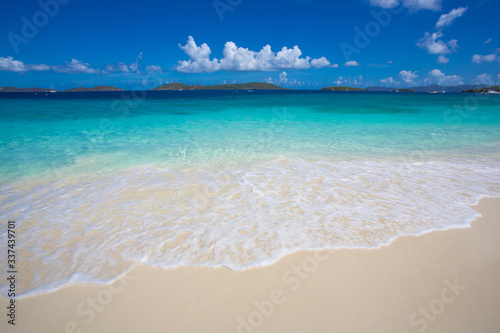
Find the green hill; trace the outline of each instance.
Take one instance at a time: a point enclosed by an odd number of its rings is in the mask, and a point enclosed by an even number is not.
[[[474,89],[462,90],[462,93],[479,93],[486,92],[490,90],[494,90],[499,91],[500,87],[499,89],[500,86],[494,86],[485,88],[478,89]]]
[[[339,91],[368,91],[365,89],[351,87],[339,86],[333,86],[331,87],[327,87],[320,89],[322,90]]]
[[[51,89],[41,88],[34,88],[36,87],[26,88],[8,87],[0,87],[0,92],[47,92],[51,91]]]
[[[153,89],[154,90],[249,90],[247,89],[256,90],[281,90],[286,89],[272,84],[260,82],[255,82],[240,84],[209,85],[188,85],[177,82],[166,84]]]
[[[66,90],[63,91],[65,92],[74,92],[93,91],[123,91],[125,90],[116,87],[108,86],[97,86],[93,88],[79,87]]]

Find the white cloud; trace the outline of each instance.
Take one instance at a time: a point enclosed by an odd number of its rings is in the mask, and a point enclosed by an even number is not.
[[[438,63],[446,63],[450,60],[442,55],[449,54],[457,51],[458,46],[458,42],[456,39],[452,39],[445,43],[441,38],[444,36],[442,30],[446,27],[451,25],[454,20],[464,15],[464,14],[468,9],[468,7],[460,7],[450,11],[448,14],[441,15],[438,21],[435,26],[435,28],[437,31],[431,34],[430,32],[425,32],[424,37],[419,40],[416,45],[421,48],[427,50],[429,54],[439,54]]]
[[[311,62],[311,66],[317,68],[329,67],[338,68],[338,64],[335,64],[331,65],[329,61],[324,57],[322,57],[318,59],[313,59]]]
[[[387,85],[399,85],[399,82],[396,81],[392,78],[394,77],[389,77],[385,79],[381,79],[380,82]]]
[[[477,76],[472,82],[476,84],[480,84],[491,85],[493,84],[493,81],[490,75],[485,74],[481,74]]]
[[[360,76],[352,78],[350,76],[346,78],[339,76],[339,78],[335,81],[333,82],[337,85],[359,85],[363,83],[363,79],[364,79],[362,75],[358,75]]]
[[[447,26],[451,25],[455,19],[462,16],[468,9],[468,7],[460,7],[450,11],[448,14],[445,14],[441,15],[438,21],[435,26],[435,29],[440,29]]]
[[[120,62],[119,64],[113,65],[111,64],[106,66],[105,72],[109,73],[120,72],[125,73],[130,72],[129,66],[126,64]]]
[[[280,72],[279,79],[280,77],[279,81],[282,83],[286,84],[287,80],[288,81],[287,77],[287,73],[286,72],[282,72],[281,74]]]
[[[340,85],[346,82],[346,81],[342,76],[338,76],[340,77],[335,81],[333,82],[337,85]]]
[[[14,60],[13,57],[9,57],[3,58],[5,57],[0,57],[0,71],[22,72],[24,72],[28,70],[25,65],[22,61]]]
[[[497,54],[482,55],[474,54],[471,61],[474,63],[480,64],[483,62],[493,62],[497,60]]]
[[[443,64],[445,64],[449,62],[449,58],[445,57],[444,55],[440,55],[438,58],[437,62]]]
[[[404,70],[399,73],[400,78],[407,84],[416,84],[415,79],[416,78],[418,77],[417,72],[416,70],[415,72],[409,71]]]
[[[306,69],[311,67],[309,62],[310,58],[308,55],[306,58],[299,58],[302,54],[297,45],[292,49],[287,49],[287,47],[283,47],[282,50],[278,52],[274,60],[275,66],[280,69]],[[268,49],[270,50],[270,45]]]
[[[298,81],[295,79],[288,84],[293,85],[304,85],[305,83],[301,81]]]
[[[89,63],[84,63],[74,58],[70,62],[66,62],[66,65],[60,66],[54,66],[52,67],[54,71],[54,72],[63,73],[70,73],[68,74],[80,73],[95,74],[101,72],[97,69],[91,68]]]
[[[492,40],[494,39],[491,38],[487,39],[484,43],[484,44],[488,44],[488,43],[492,42]]]
[[[273,83],[273,79],[270,77],[269,77],[265,79],[264,82],[269,83]]]
[[[438,31],[433,33],[426,32],[423,38],[421,38],[417,44],[417,46],[428,51],[429,54],[448,54],[456,51],[458,47],[458,42],[455,38],[446,43],[438,38],[444,37],[441,31]]]
[[[343,66],[347,67],[351,67],[360,66],[361,64],[356,61],[349,61],[343,64],[345,65]]]
[[[179,65],[175,68],[179,72],[187,73],[191,73],[214,72],[220,70],[221,66],[216,58],[211,61],[209,58],[211,51],[207,44],[205,43],[200,46],[197,46],[193,38],[194,37],[189,36],[187,44],[184,46],[178,45],[188,56],[190,60],[185,61],[178,61]]]
[[[437,69],[435,69],[428,73],[427,78],[423,81],[427,84],[431,84],[434,83],[440,85],[449,86],[462,85],[463,83],[461,76],[453,75],[446,76],[444,73]]]
[[[223,57],[220,61],[216,58],[210,59],[211,50],[206,43],[197,46],[192,36],[189,36],[187,44],[184,46],[179,45],[184,52],[188,55],[189,60],[179,61],[179,65],[175,69],[180,72],[189,73],[194,73],[213,72],[221,70],[232,71],[270,71],[286,69],[308,69],[312,66],[316,68],[330,67],[334,67],[339,65],[331,65],[329,61],[324,57],[317,59],[312,59],[308,56],[302,58],[302,52],[297,45],[290,49],[284,46],[277,54],[273,52],[270,45],[266,45],[258,52],[250,50],[247,48],[239,47],[233,42],[227,42],[224,47],[223,53]]]
[[[146,71],[152,73],[162,73],[163,71],[161,67],[160,66],[150,65],[146,67]]]
[[[432,10],[437,11],[441,9],[441,0],[369,0],[371,5],[373,6],[385,8],[392,8],[401,5],[413,11],[417,11],[423,9]]]
[[[117,73],[115,72],[124,73],[140,73],[139,68],[140,61],[142,61],[142,52],[140,52],[137,58],[135,63],[129,65],[124,63],[120,62],[117,64],[111,64],[107,65],[105,70],[104,73]]]
[[[45,64],[25,64],[21,61],[12,59],[14,57],[0,57],[0,71],[22,72],[33,71],[45,71],[50,70],[51,67]]]

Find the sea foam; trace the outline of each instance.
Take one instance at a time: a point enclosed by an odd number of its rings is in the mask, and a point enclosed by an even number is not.
[[[281,157],[264,162],[213,169],[169,169],[146,165],[99,177],[67,177],[56,181],[20,182],[0,186],[1,220],[16,219],[20,254],[18,291],[25,296],[53,290],[70,283],[107,283],[138,263],[164,267],[188,266],[219,267],[241,270],[273,263],[285,254],[301,250],[353,248],[376,248],[404,235],[416,235],[435,230],[467,226],[480,215],[469,206],[477,203],[481,196],[498,196],[500,192],[500,167],[492,161],[428,161],[416,163],[389,161],[314,161]],[[5,247],[6,234],[1,234],[0,247]],[[5,296],[5,283],[0,290]],[[2,261],[0,269],[6,270]]]

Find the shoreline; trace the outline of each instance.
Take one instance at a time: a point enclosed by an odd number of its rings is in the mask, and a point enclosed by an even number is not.
[[[76,332],[126,332],[139,331],[160,332],[203,331],[242,332],[317,331],[337,332],[356,331],[385,332],[445,332],[470,331],[495,332],[500,323],[497,313],[500,306],[500,286],[497,282],[500,275],[500,198],[483,197],[477,206],[471,206],[483,215],[471,223],[471,227],[432,231],[418,236],[401,236],[388,245],[375,249],[353,249],[310,251],[301,251],[286,255],[273,265],[240,271],[232,271],[226,268],[183,267],[168,269],[157,268],[139,264],[110,285],[69,285],[53,292],[16,300],[17,310],[16,326],[9,325],[5,315],[0,325],[1,331]],[[6,309],[8,300],[0,296],[0,307]]]

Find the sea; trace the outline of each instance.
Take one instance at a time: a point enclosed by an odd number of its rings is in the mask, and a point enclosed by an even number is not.
[[[467,227],[480,215],[473,207],[481,197],[500,197],[500,97],[491,95],[312,91],[304,90],[278,91],[239,90],[235,91],[154,91],[43,93],[0,93],[0,248],[4,253],[8,247],[8,221],[15,221],[17,292],[22,297],[53,291],[69,284],[107,284],[139,264],[170,268],[181,266],[214,267],[242,270],[272,264],[287,254],[302,250],[343,249],[376,249],[403,235],[418,235],[436,230]],[[0,292],[6,297],[8,280],[0,280]],[[7,260],[1,259],[0,272],[9,271]]]

